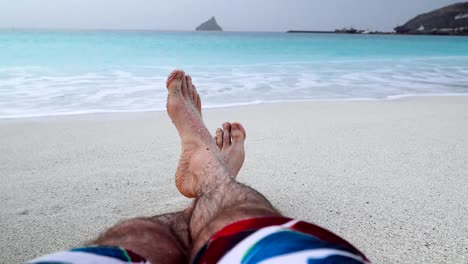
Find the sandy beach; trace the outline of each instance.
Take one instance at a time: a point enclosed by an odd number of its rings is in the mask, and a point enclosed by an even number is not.
[[[246,162],[237,179],[261,191],[284,214],[318,224],[342,236],[363,251],[374,263],[468,263],[468,97],[428,97],[383,101],[305,102],[267,104],[235,108],[209,109],[204,111],[205,122],[212,132],[224,121],[240,121],[247,129]],[[178,134],[165,112],[147,112],[0,120],[0,203],[0,263],[17,263],[44,254],[81,245],[120,220],[137,216],[148,216],[180,210],[191,202],[178,193],[174,183],[174,175],[180,149]]]

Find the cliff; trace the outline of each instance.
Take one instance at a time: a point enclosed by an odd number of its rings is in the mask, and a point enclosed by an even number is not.
[[[203,23],[195,29],[198,31],[222,31],[222,29],[218,24],[216,21],[215,17],[213,17],[207,21]]]
[[[444,7],[418,16],[412,19],[403,25],[395,28],[395,31],[400,34],[429,34],[452,35],[468,35],[468,2],[460,3]]]

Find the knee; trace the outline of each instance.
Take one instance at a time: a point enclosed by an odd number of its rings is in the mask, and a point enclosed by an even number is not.
[[[140,218],[127,220],[118,224],[106,231],[98,237],[98,239],[91,243],[92,245],[109,246],[118,246],[132,251],[148,260],[152,263],[157,263],[163,258],[169,257],[178,263],[185,260],[188,257],[182,246],[166,226],[163,225],[150,219]]]
[[[196,253],[211,237],[225,227],[236,222],[253,218],[266,217],[271,217],[282,216],[277,210],[272,207],[267,205],[249,204],[243,204],[241,205],[235,206],[222,211],[213,219],[209,222],[196,234],[192,233],[192,239],[194,239],[194,249],[191,253]]]
[[[143,240],[147,241],[149,240],[153,240],[154,234],[163,233],[168,232],[163,228],[151,221],[143,218],[134,218],[136,219],[127,220],[117,224],[101,234],[98,238],[93,244],[101,245],[105,245],[107,243],[124,242],[128,242],[134,240],[142,241]]]
[[[232,207],[222,211],[221,215],[224,215],[226,218],[231,219],[238,221],[253,218],[262,217],[266,217],[281,216],[280,212],[268,203],[259,204],[255,203],[244,203]]]

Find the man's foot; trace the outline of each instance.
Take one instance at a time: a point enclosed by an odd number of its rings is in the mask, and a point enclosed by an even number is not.
[[[218,128],[216,131],[216,135],[214,138],[218,147],[221,152],[223,160],[231,176],[236,177],[238,174],[243,164],[245,157],[244,140],[245,142],[246,134],[244,127],[239,123],[231,123],[227,122],[222,125],[222,128]]]
[[[177,129],[181,138],[182,148],[182,153],[176,173],[176,185],[179,191],[185,196],[191,198],[196,197],[204,192],[216,187],[218,183],[230,181],[231,179],[229,172],[225,166],[222,158],[221,153],[202,120],[201,113],[201,103],[200,98],[189,76],[185,76],[185,72],[178,70],[174,70],[169,76],[166,83],[168,91],[167,106],[167,110],[169,115]]]

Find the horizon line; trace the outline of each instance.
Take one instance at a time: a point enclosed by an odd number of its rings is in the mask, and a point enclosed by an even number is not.
[[[232,30],[212,31],[198,31],[195,29],[192,30],[188,29],[156,29],[132,28],[123,29],[115,28],[84,28],[62,27],[4,27],[0,26],[0,30],[20,30],[18,31],[25,30],[23,31],[32,30],[57,31],[131,31],[162,32],[230,32],[237,33],[235,32],[242,33],[284,33],[290,30],[278,31],[262,31],[254,30],[250,31],[244,30]]]

